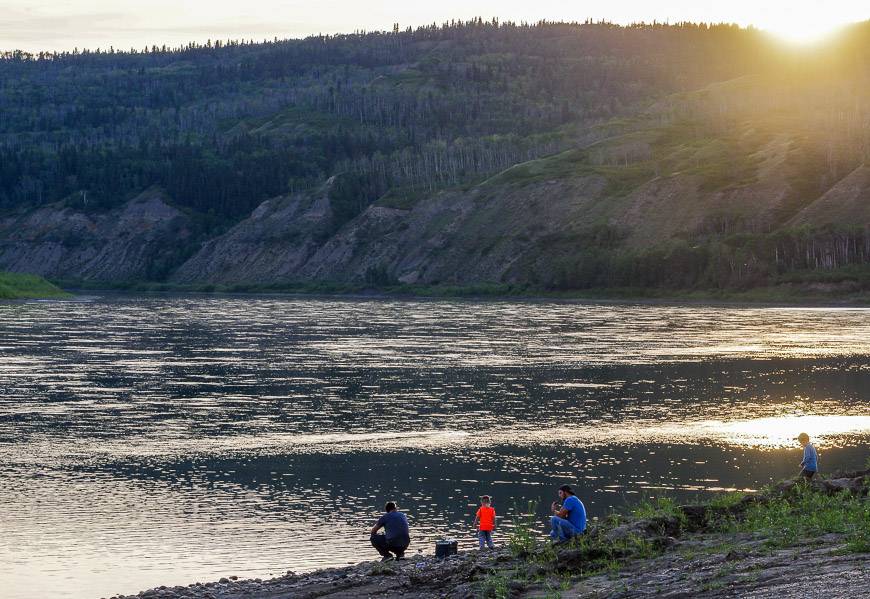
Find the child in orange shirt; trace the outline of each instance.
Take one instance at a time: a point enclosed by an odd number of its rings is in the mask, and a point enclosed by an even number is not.
[[[474,522],[475,527],[479,524],[478,534],[480,550],[483,550],[485,543],[490,549],[494,549],[492,535],[495,525],[496,514],[494,509],[491,505],[491,499],[487,494],[480,498],[481,505],[476,514]]]

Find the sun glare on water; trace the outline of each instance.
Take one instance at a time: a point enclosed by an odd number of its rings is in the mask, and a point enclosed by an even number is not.
[[[726,422],[714,421],[706,422],[705,426],[713,435],[732,444],[756,447],[776,448],[797,446],[796,436],[801,432],[807,432],[814,441],[819,440],[824,443],[825,438],[854,433],[870,433],[870,416],[844,415],[806,415],[804,416],[794,416],[772,417]]]

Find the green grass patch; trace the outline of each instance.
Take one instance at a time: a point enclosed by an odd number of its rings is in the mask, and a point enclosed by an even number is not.
[[[698,178],[700,190],[710,192],[725,188],[745,185],[756,181],[759,167],[764,157],[758,153],[770,136],[759,132],[737,131],[725,134],[711,130],[709,126],[691,121],[682,121],[663,127],[634,123],[638,130],[623,133],[596,143],[586,150],[574,149],[516,165],[486,180],[481,186],[504,185],[525,185],[542,181],[598,175],[606,179],[605,195],[615,197],[624,196],[656,176],[691,175]],[[642,148],[644,144],[648,144],[648,154],[641,149],[639,157],[631,158],[630,154],[638,147]],[[593,156],[608,156],[604,164]],[[619,158],[625,152],[625,159]]]
[[[518,164],[505,170],[481,183],[479,187],[484,188],[503,185],[523,186],[539,182],[579,177],[599,176],[606,179],[605,196],[623,196],[655,176],[654,166],[650,163],[645,162],[623,166],[615,165],[599,165],[591,164],[587,155],[583,150],[572,149],[547,157]]]
[[[69,294],[38,275],[16,273],[0,272],[0,299],[24,299],[57,298],[69,297]]]
[[[503,572],[491,574],[484,579],[480,585],[479,590],[479,597],[486,599],[508,599],[510,596],[510,588],[509,584],[511,579]]]
[[[351,121],[340,118],[329,113],[297,107],[294,106],[283,110],[273,116],[260,126],[265,129],[273,129],[286,126],[290,126],[303,125],[317,129],[326,129],[341,124],[350,125]]]
[[[483,182],[480,187],[496,185],[525,185],[541,181],[564,178],[586,174],[590,173],[590,167],[586,161],[585,154],[579,150],[573,149],[543,158],[521,163],[507,169]]]
[[[703,191],[710,192],[725,188],[746,185],[755,181],[762,158],[758,153],[767,138],[761,134],[741,135],[737,132],[726,134],[710,131],[708,127],[692,121],[683,121],[661,129],[652,150],[653,158],[657,162],[659,172],[666,176],[678,173],[694,175],[700,179],[699,187]]]
[[[738,546],[734,534],[739,533],[763,540],[767,551],[811,543],[830,533],[842,535],[842,552],[870,553],[870,499],[846,493],[831,495],[815,490],[807,484],[802,483],[783,493],[768,488],[755,504],[741,505],[746,494],[735,492],[715,496],[703,505],[728,512],[725,516],[704,524],[701,544],[687,549],[675,549],[688,561],[702,556],[727,553]],[[516,510],[513,529],[508,536],[508,545],[514,558],[510,565],[488,574],[478,587],[481,597],[505,597],[518,588],[533,583],[547,583],[547,593],[557,596],[574,581],[600,575],[613,577],[639,560],[650,560],[662,555],[670,544],[662,541],[665,536],[629,534],[625,536],[608,534],[613,528],[625,522],[624,518],[615,515],[569,542],[553,546],[540,535],[540,522],[536,515],[535,505],[531,502],[526,510]],[[653,521],[664,518],[687,521],[686,511],[671,497],[664,496],[643,501],[632,508],[629,520]],[[733,563],[724,563],[702,589],[711,591],[727,587],[739,568]],[[750,573],[748,579],[758,578],[758,573]],[[562,584],[553,586],[552,579]]]
[[[376,201],[374,205],[403,210],[411,210],[418,202],[431,196],[432,192],[423,188],[413,188],[405,187],[403,188],[394,188],[390,190]]]
[[[746,495],[743,493],[735,490],[734,492],[720,493],[711,498],[708,503],[713,509],[731,509],[738,505]]]
[[[766,538],[765,545],[775,548],[792,546],[826,534],[833,533],[845,535],[847,550],[859,552],[870,551],[870,504],[867,500],[845,493],[830,495],[814,491],[805,484],[799,484],[791,492],[750,507],[742,518],[722,525],[731,531],[759,533]]]
[[[685,519],[685,515],[679,508],[678,503],[672,498],[667,496],[664,496],[652,499],[645,499],[632,509],[632,515],[639,519],[649,519],[661,517],[671,517],[680,520]]]

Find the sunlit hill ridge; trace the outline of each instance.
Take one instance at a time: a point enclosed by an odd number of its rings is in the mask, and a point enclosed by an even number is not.
[[[35,272],[51,278],[104,284],[153,281],[196,286],[405,285],[509,286],[530,289],[641,288],[738,290],[764,286],[858,295],[870,289],[870,167],[870,23],[855,24],[820,43],[803,46],[784,43],[760,31],[729,26],[540,23],[533,26],[477,21],[421,29],[262,43],[224,43],[132,53],[93,52],[35,57],[10,53],[0,65],[0,200],[0,270]]]

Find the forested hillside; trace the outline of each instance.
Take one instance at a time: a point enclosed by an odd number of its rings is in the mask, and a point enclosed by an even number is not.
[[[154,47],[137,53],[108,51],[31,56],[13,52],[0,61],[0,209],[48,203],[71,197],[96,208],[116,206],[152,184],[160,184],[179,205],[232,220],[246,215],[262,200],[289,191],[316,186],[332,174],[348,171],[357,175],[346,201],[367,203],[395,185],[433,189],[564,148],[573,140],[565,126],[607,118],[669,92],[691,89],[745,72],[756,54],[756,35],[730,27],[709,28],[696,26],[625,28],[606,25],[518,25],[476,21],[401,32],[322,37],[255,44],[242,42],[172,49]]]
[[[860,24],[826,47],[801,51],[781,47],[757,31],[722,25],[513,24],[478,20],[409,30],[265,42],[226,42],[122,52],[111,49],[35,56],[8,51],[0,62],[0,268],[39,272],[59,280],[172,280],[185,283],[266,284],[323,281],[444,284],[504,283],[551,288],[651,285],[682,287],[760,284],[793,271],[838,268],[870,261],[867,157],[870,144],[870,27]]]

